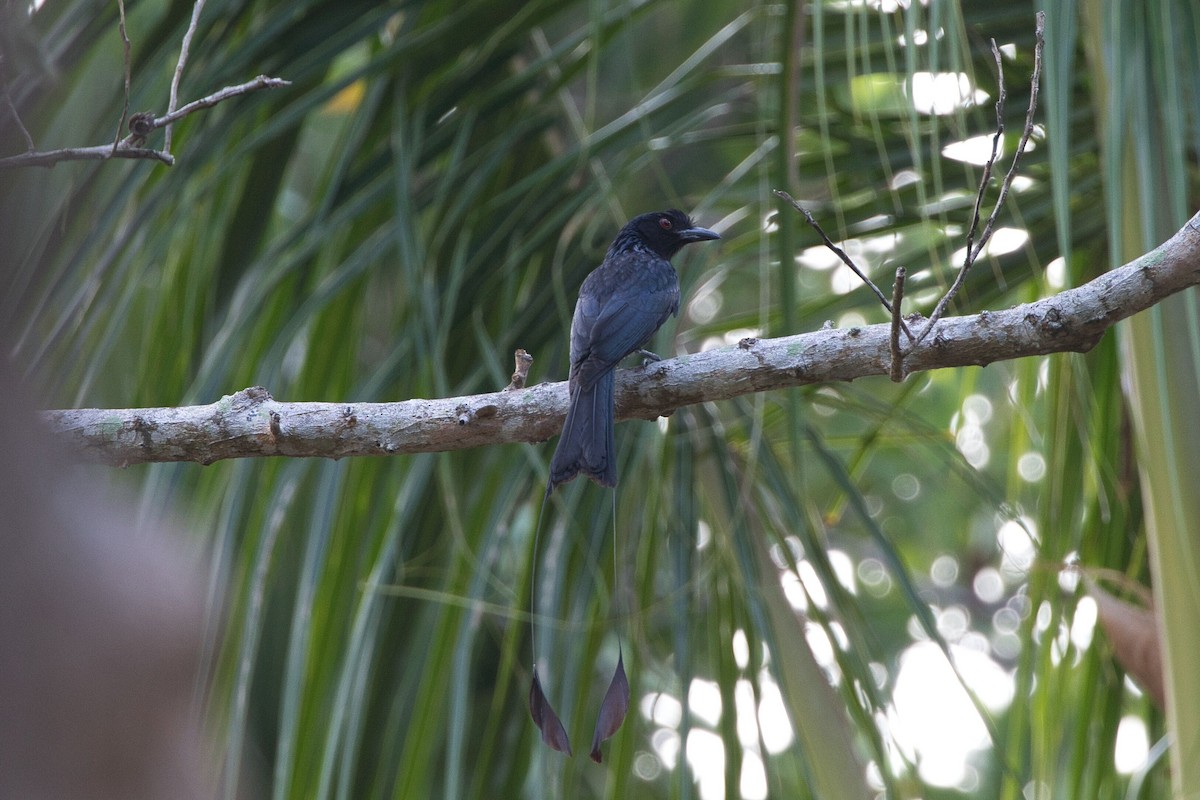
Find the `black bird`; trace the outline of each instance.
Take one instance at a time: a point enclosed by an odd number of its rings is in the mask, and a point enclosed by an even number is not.
[[[570,345],[569,406],[563,430],[552,459],[547,493],[581,473],[604,486],[613,487],[617,484],[614,435],[614,369],[622,359],[643,347],[668,317],[678,312],[680,294],[678,277],[669,260],[687,243],[719,239],[717,232],[697,226],[682,211],[672,210],[639,215],[628,222],[613,241],[601,265],[590,273],[581,286],[572,321]]]
[[[687,243],[721,238],[715,232],[695,225],[686,214],[677,210],[644,214],[629,221],[618,234],[600,266],[593,270],[582,284],[573,317],[570,342],[569,405],[563,431],[551,462],[549,478],[535,534],[535,553],[547,502],[554,488],[582,473],[603,486],[614,487],[617,482],[614,435],[614,369],[622,359],[641,348],[667,319],[678,312],[680,294],[678,277],[669,260]],[[591,759],[601,762],[600,744],[619,730],[628,709],[629,689],[621,655],[615,675],[605,695],[593,739]],[[543,692],[536,665],[537,646],[530,636],[534,662],[529,699],[529,711],[547,746],[570,755],[571,748],[567,731]],[[641,352],[657,361],[653,353]],[[536,606],[531,593],[531,610]]]

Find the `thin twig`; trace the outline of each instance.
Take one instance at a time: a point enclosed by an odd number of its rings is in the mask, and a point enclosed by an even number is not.
[[[892,314],[893,308],[886,296],[854,262],[846,253],[831,240],[817,221],[809,211],[801,205],[785,191],[779,190],[772,190],[775,195],[792,205],[797,211],[803,215],[810,226],[814,228],[822,239],[826,247],[836,254],[874,293],[888,312]],[[902,320],[900,326],[911,341],[912,335]]]
[[[973,209],[971,222],[967,233],[964,259],[952,284],[937,304],[928,322],[916,339],[919,344],[931,329],[933,324],[941,317],[951,300],[957,295],[977,257],[978,252],[975,238],[979,226],[981,209],[999,152],[999,146],[1005,129],[1004,120],[1004,110],[1007,98],[1002,57],[995,40],[991,39],[991,47],[997,70],[998,97],[995,104],[996,120],[996,130],[993,136],[991,153],[985,164],[977,192]],[[979,244],[985,243],[986,239],[980,236]]]
[[[903,367],[903,354],[901,350],[899,334],[903,323],[901,316],[901,310],[906,274],[906,268],[902,266],[896,268],[892,300],[890,339],[891,358],[890,375],[891,380],[898,383],[903,381],[906,374]]]
[[[1034,62],[1030,86],[1030,98],[1023,132],[1009,169],[1002,184],[994,209],[989,218],[980,242],[976,247],[976,256],[980,251],[990,237],[1000,210],[1007,199],[1007,195],[1017,174],[1019,163],[1034,129],[1034,115],[1036,110],[1039,91],[1045,35],[1045,12],[1037,12],[1036,35]]]
[[[18,155],[0,159],[0,169],[34,166],[52,166],[58,162],[86,160],[106,160],[112,158],[155,160],[172,167],[175,159],[165,148],[161,151],[137,146],[135,142],[139,135],[132,133],[119,142],[115,149],[108,144],[91,147],[68,148],[42,152],[33,151]],[[196,100],[169,114],[146,121],[140,128],[159,129],[199,110],[211,107],[225,100],[263,88],[279,88],[291,85],[289,81],[261,75],[252,80],[235,86],[226,87],[206,97]]]
[[[167,116],[170,117],[176,110],[178,102],[178,91],[182,76],[183,70],[189,55],[190,45],[198,25],[199,18],[203,8],[205,0],[197,0],[194,4],[190,23],[182,41],[180,55],[173,76],[170,88]],[[169,123],[164,136],[164,152],[169,154],[171,150],[172,130]]]
[[[999,98],[997,102],[998,129],[993,141],[993,154],[985,168],[984,178],[977,195],[974,215],[968,237],[967,251],[963,264],[950,288],[937,304],[927,323],[917,336],[914,344],[918,344],[926,338],[943,314],[965,281],[966,275],[990,239],[998,216],[1017,173],[1019,163],[1034,128],[1033,118],[1036,110],[1045,36],[1045,13],[1039,11],[1036,16],[1034,63],[1031,79],[1029,103],[1024,128],[1009,169],[1002,182],[997,199],[977,242],[972,242],[984,193],[996,155],[997,143],[1003,131],[1002,110],[1005,94],[1000,54],[993,39],[993,50],[999,69]]]
[[[41,152],[35,151],[0,159],[0,169],[37,166],[50,167],[62,162],[93,160],[102,161],[114,158],[137,160],[156,160],[168,166],[174,166],[174,157],[155,149],[129,146],[121,144],[114,150],[111,144],[106,144],[88,147],[66,148]]]
[[[263,75],[259,75],[252,80],[239,85],[226,87],[210,95],[192,102],[153,121],[152,125],[155,129],[166,126],[168,136],[171,124],[198,110],[211,107],[230,98],[265,88],[280,88],[292,85],[290,81]],[[168,147],[164,144],[164,152],[169,152]]]
[[[978,251],[974,247],[976,234],[979,226],[980,212],[999,152],[1000,144],[1005,130],[1004,113],[1007,97],[1002,56],[994,37],[991,41],[991,47],[997,70],[998,96],[995,104],[996,122],[996,130],[993,136],[991,153],[985,165],[976,196],[971,223],[968,230],[966,252],[961,272],[965,273],[973,265]]]
[[[27,151],[31,152],[35,150],[35,145],[29,132],[23,124],[16,107],[11,97],[8,82],[4,73],[3,67],[4,63],[3,56],[0,54],[0,86],[3,90],[4,97],[8,110],[25,140],[27,147]]]
[[[118,0],[119,14],[119,31],[121,36],[123,47],[124,81],[124,101],[120,120],[113,140],[112,149],[115,153],[121,141],[128,115],[131,89],[131,43],[127,34],[126,19],[124,0]]]

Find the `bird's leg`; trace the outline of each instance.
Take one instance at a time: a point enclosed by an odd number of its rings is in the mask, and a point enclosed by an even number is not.
[[[639,348],[636,352],[643,357],[642,367],[646,366],[651,363],[658,362],[662,360],[660,356],[646,349]]]

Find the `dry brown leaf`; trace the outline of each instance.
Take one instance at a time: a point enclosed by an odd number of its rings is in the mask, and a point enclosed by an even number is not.
[[[1146,692],[1160,709],[1164,708],[1165,698],[1163,671],[1157,625],[1153,611],[1129,603],[1117,598],[1098,586],[1095,582],[1088,580],[1086,584],[1086,592],[1097,604],[1099,622],[1112,646],[1116,660]]]

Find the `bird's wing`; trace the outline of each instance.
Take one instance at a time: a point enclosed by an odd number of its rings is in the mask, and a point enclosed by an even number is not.
[[[572,365],[578,379],[587,386],[628,355],[643,345],[678,307],[679,290],[673,286],[656,291],[618,292],[602,304],[594,299],[580,297],[572,328]]]

